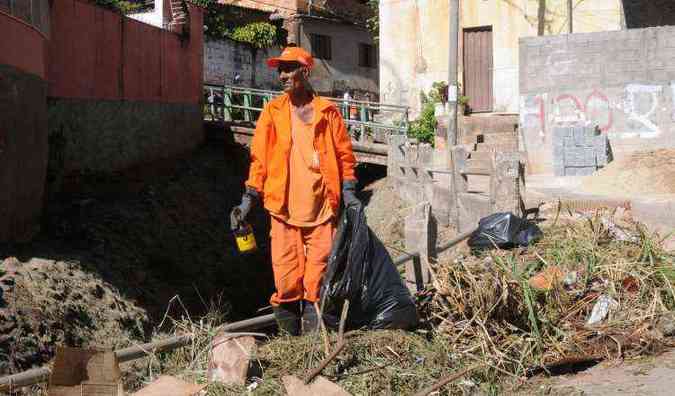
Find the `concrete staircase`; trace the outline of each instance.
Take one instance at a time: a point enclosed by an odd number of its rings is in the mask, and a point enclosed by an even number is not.
[[[489,115],[485,116],[466,116],[461,118],[460,127],[459,143],[465,146],[471,152],[465,166],[474,174],[468,175],[468,188],[470,192],[476,193],[480,196],[474,199],[487,199],[490,178],[489,173],[492,168],[492,157],[494,152],[512,152],[518,150],[518,136],[517,132],[518,120],[518,115]]]
[[[184,0],[164,0],[166,1],[170,1],[171,19],[169,26],[169,30],[179,33],[183,33],[188,25],[188,15],[187,6]]]

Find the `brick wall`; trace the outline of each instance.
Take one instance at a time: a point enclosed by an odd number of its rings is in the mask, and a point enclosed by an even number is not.
[[[524,38],[520,40],[520,123],[522,148],[528,152],[528,170],[533,173],[553,173],[553,132],[555,128],[573,125],[596,126],[608,136],[615,159],[636,151],[675,146],[675,26],[608,32]]]
[[[237,73],[240,77],[238,85],[263,89],[279,89],[277,70],[269,69],[265,63],[267,58],[280,54],[280,48],[275,48],[254,50],[251,46],[233,41],[225,38],[225,40],[206,40],[204,48],[204,82],[212,84],[219,84],[234,85]]]

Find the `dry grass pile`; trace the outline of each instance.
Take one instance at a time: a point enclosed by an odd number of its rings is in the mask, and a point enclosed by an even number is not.
[[[653,237],[636,224],[617,225],[608,211],[563,225],[545,227],[543,240],[528,249],[492,252],[477,256],[462,257],[437,266],[438,289],[432,315],[436,319],[438,344],[446,345],[455,360],[483,362],[496,373],[515,378],[524,378],[538,371],[552,371],[566,365],[612,358],[625,358],[659,351],[669,342],[658,329],[663,315],[675,308],[675,257],[663,251]],[[596,302],[608,301],[609,316],[595,324],[587,324]]]
[[[321,374],[355,395],[396,394],[413,394],[421,388],[435,382],[441,377],[457,370],[460,366],[449,358],[449,350],[446,345],[436,343],[424,332],[392,331],[371,332],[359,331],[346,334],[346,346],[335,360],[331,362]],[[299,337],[279,336],[261,340],[253,364],[256,368],[245,386],[229,386],[211,383],[206,389],[208,395],[237,395],[246,394],[263,396],[285,394],[282,378],[286,375],[295,375],[302,378],[319,365],[326,356],[320,332]],[[175,322],[177,333],[196,333],[191,346],[165,354],[154,355],[126,370],[126,389],[136,389],[150,382],[159,375],[172,375],[197,383],[206,383],[210,343],[217,331],[219,319],[214,315],[197,322],[186,319]],[[337,343],[337,334],[328,334],[332,349]]]
[[[436,288],[418,295],[426,325],[414,332],[392,331],[360,331],[348,334],[345,348],[321,373],[354,395],[411,394],[464,367],[480,364],[480,368],[464,378],[444,387],[440,394],[471,394],[479,389],[486,394],[499,394],[538,372],[554,371],[565,365],[652,354],[671,344],[661,325],[675,307],[675,257],[661,249],[656,240],[636,224],[618,225],[611,213],[605,212],[565,224],[543,227],[545,239],[527,249],[495,251],[477,256],[457,256],[452,260],[435,265]],[[303,378],[327,356],[321,333],[306,336],[262,338],[254,362],[260,371],[249,378],[246,386],[208,385],[208,395],[285,395],[281,377],[291,374]],[[188,347],[138,363],[127,378],[129,388],[138,387],[161,374],[175,375],[198,383],[206,383],[210,343],[223,317],[211,315],[199,321],[184,319],[174,322],[174,333],[195,333],[194,342]],[[587,323],[596,303],[602,300],[610,301],[607,317],[592,325]],[[331,346],[336,346],[336,334],[329,334]]]

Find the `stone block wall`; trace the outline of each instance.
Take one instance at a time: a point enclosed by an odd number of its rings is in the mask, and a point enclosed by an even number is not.
[[[604,167],[609,161],[610,157],[609,146],[607,136],[594,127],[574,126],[567,127],[556,127],[553,132],[553,158],[554,174],[557,176],[587,176],[592,174],[600,168]]]
[[[522,38],[520,42],[520,121],[522,149],[527,152],[529,173],[553,174],[554,140],[554,128],[572,124],[596,127],[608,137],[614,156],[618,159],[626,157],[635,151],[675,147],[675,25],[665,27],[606,32]]]
[[[451,175],[449,171],[441,171],[448,167],[449,161],[447,153],[442,149],[434,149],[430,144],[418,144],[413,142],[404,135],[390,135],[388,139],[389,146],[387,175],[402,200],[411,205],[416,205],[423,201],[431,204],[431,212],[434,219],[438,224],[445,226],[449,225],[451,220],[454,216],[454,206],[451,197]]]
[[[266,60],[271,57],[276,56],[281,53],[281,48],[277,47],[266,49],[255,49],[249,45],[230,40],[225,38],[224,40],[206,40],[204,47],[204,81],[209,84],[224,85],[238,85],[262,89],[271,89],[276,90],[280,89],[277,71],[267,67]],[[238,81],[234,78],[239,75]]]

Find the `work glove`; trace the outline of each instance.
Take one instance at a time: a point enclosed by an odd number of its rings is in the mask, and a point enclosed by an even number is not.
[[[258,200],[259,196],[258,192],[253,189],[247,187],[242,197],[241,204],[233,208],[230,214],[230,224],[233,231],[238,229],[240,225],[245,219],[251,209]]]
[[[344,207],[357,206],[362,204],[356,196],[356,181],[351,180],[342,182],[342,198]]]

